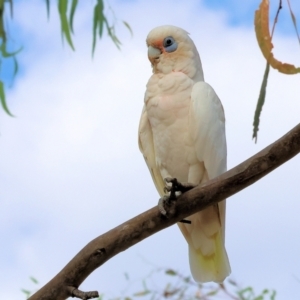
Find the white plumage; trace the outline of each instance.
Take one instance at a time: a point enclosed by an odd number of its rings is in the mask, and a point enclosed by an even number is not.
[[[139,145],[160,196],[164,195],[164,178],[174,177],[183,182],[188,182],[196,184],[203,183],[217,176],[226,171],[226,155],[225,118],[221,102],[212,87],[204,82],[203,72],[199,55],[193,42],[183,29],[173,26],[161,26],[152,30],[147,37],[148,56],[153,68],[153,73],[148,82],[144,100],[145,102],[139,126]],[[210,281],[221,282],[230,274],[230,267],[224,244],[225,234],[225,200],[216,205],[208,208],[189,217],[191,224],[177,223],[189,245],[189,255],[191,272],[195,280],[199,282],[206,282]]]

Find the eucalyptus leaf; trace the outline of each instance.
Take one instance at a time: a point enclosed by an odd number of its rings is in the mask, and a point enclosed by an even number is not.
[[[74,15],[77,7],[78,1],[79,0],[72,0],[71,8],[70,13],[70,26],[72,33],[74,33],[73,24]]]
[[[5,58],[7,58],[12,57],[19,53],[21,51],[22,51],[23,48],[22,47],[19,49],[13,52],[8,52],[6,49],[7,43],[2,43],[1,47],[0,45],[0,49],[1,55]]]
[[[2,81],[0,81],[0,99],[2,107],[6,113],[12,117],[14,117],[11,112],[10,112],[6,103],[6,99],[5,94],[4,85]]]
[[[75,50],[72,40],[71,35],[70,29],[67,17],[67,14],[68,0],[58,0],[58,7],[61,24],[61,28],[62,34],[66,39],[69,45],[72,49],[73,50]]]
[[[131,35],[132,36],[133,36],[133,32],[131,27],[130,26],[127,22],[123,20],[124,21],[122,21],[125,26],[129,31]]]
[[[266,90],[268,78],[270,67],[269,63],[267,61],[266,68],[264,73],[263,80],[261,86],[258,100],[255,112],[253,124],[254,128],[253,129],[253,134],[252,138],[254,138],[256,144],[257,140],[259,128],[260,118],[261,113],[265,100],[266,94]]]
[[[46,0],[47,17],[49,21],[50,13],[50,0]]]

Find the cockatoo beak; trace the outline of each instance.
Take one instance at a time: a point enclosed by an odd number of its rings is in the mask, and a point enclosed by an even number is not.
[[[150,45],[148,48],[148,56],[150,60],[153,59],[158,58],[162,52],[160,51],[161,50]]]

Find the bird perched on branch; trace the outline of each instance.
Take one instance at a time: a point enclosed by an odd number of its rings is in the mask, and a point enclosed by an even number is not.
[[[139,127],[139,146],[146,162],[157,190],[162,198],[159,206],[162,213],[167,213],[163,205],[168,199],[165,178],[175,178],[181,182],[188,182],[194,184],[201,184],[217,176],[226,171],[226,154],[225,119],[222,105],[217,95],[211,86],[204,82],[202,66],[198,52],[193,42],[186,31],[174,26],[160,26],[152,30],[147,37],[148,57],[152,66],[153,74],[148,81],[144,99],[144,104]],[[222,282],[230,273],[230,267],[225,247],[225,200],[207,208],[187,218],[190,223],[177,223],[189,246],[189,259],[191,271],[196,282]]]

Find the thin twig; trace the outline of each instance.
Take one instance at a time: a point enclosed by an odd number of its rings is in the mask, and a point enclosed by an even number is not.
[[[85,292],[81,291],[74,287],[69,286],[68,289],[70,293],[70,296],[73,297],[85,300],[99,297],[99,295],[97,291]]]
[[[271,35],[271,40],[272,40],[275,28],[275,26],[278,21],[280,11],[282,8],[282,0],[279,0],[279,5],[277,10],[276,15],[274,19],[272,30]]]

